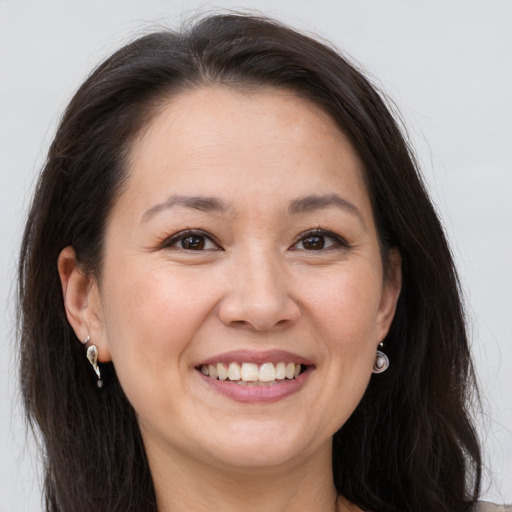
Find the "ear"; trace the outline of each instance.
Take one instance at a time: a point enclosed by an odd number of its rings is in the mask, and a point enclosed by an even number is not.
[[[391,249],[389,255],[389,266],[385,277],[378,314],[378,331],[379,335],[378,344],[384,339],[388,332],[395,314],[396,308],[402,285],[402,261],[400,253],[397,249]]]
[[[65,309],[68,320],[78,339],[82,342],[89,336],[90,344],[94,344],[98,349],[99,355],[98,359],[102,362],[110,361],[111,359],[106,336],[99,290],[96,279],[91,275],[87,274],[79,267],[74,249],[70,245],[61,251],[58,260],[58,270],[61,282]]]

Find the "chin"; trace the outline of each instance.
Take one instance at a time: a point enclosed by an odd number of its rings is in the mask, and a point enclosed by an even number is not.
[[[227,437],[219,436],[216,440],[209,438],[209,454],[227,466],[240,469],[253,469],[274,467],[285,465],[302,457],[308,452],[307,447],[309,443],[303,436],[295,435],[288,423],[284,426],[272,427],[266,421],[264,425],[260,424],[244,424],[233,426]]]
[[[282,467],[295,461],[300,454],[296,446],[293,450],[280,446],[270,445],[263,445],[259,443],[237,445],[235,450],[232,448],[221,452],[218,447],[212,455],[217,461],[216,465],[231,468],[237,471],[267,469],[275,467]]]

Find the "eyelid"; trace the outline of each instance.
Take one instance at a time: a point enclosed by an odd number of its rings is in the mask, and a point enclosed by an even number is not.
[[[207,239],[215,245],[216,245],[216,249],[207,249],[205,251],[218,250],[224,250],[216,238],[209,233],[201,229],[187,228],[188,229],[181,230],[169,236],[165,237],[159,245],[160,248],[169,248],[183,239],[192,236],[201,236]],[[321,236],[333,239],[335,243],[331,246],[323,249],[323,252],[333,249],[342,248],[349,248],[350,244],[341,236],[331,231],[320,228],[314,228],[303,232],[298,235],[289,250],[299,250],[295,246],[309,236]],[[201,251],[196,251],[190,250],[190,252],[204,252],[205,250]],[[187,249],[180,248],[182,250],[187,251]],[[313,253],[317,251],[309,251]]]
[[[349,248],[350,244],[341,236],[331,231],[320,228],[313,228],[315,229],[308,230],[298,235],[295,241],[290,248],[292,250],[300,250],[295,248],[296,245],[309,236],[322,236],[333,239],[337,243],[332,247],[328,247],[324,249],[317,251],[307,251],[310,252],[323,252],[327,251],[331,249],[344,248]]]
[[[200,251],[188,250],[191,252],[201,252],[215,250],[223,250],[216,238],[212,235],[200,229],[188,228],[177,232],[165,238],[161,243],[159,248],[169,248],[183,239],[192,236],[199,236],[203,237],[207,239],[216,245],[216,249],[207,249]],[[187,249],[179,248],[184,251],[187,251]]]

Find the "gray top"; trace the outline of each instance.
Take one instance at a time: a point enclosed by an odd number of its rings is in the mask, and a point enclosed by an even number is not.
[[[512,512],[512,505],[498,505],[488,502],[479,502],[474,507],[471,512]]]

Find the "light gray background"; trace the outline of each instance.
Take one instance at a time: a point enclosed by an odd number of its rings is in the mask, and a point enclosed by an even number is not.
[[[219,8],[253,8],[329,39],[364,65],[376,81],[399,106],[416,147],[431,192],[443,218],[453,246],[467,299],[474,356],[484,395],[484,414],[478,417],[488,470],[484,487],[485,497],[495,501],[512,501],[512,344],[510,322],[512,314],[512,97],[512,1],[358,0],[221,1],[216,5],[204,2],[167,0],[41,1],[0,0],[0,395],[0,512],[41,511],[34,444],[27,441],[18,405],[12,334],[12,286],[21,229],[33,184],[64,106],[91,68],[135,33],[149,30],[156,24],[175,25],[192,14]]]

